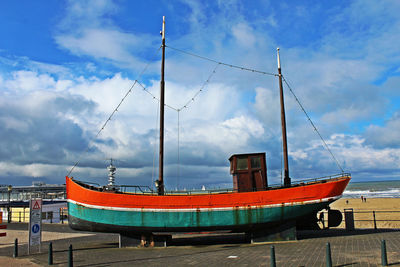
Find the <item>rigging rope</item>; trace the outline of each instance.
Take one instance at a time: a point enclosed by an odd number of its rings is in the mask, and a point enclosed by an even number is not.
[[[234,68],[241,70],[248,71],[265,75],[269,75],[277,77],[280,75],[278,74],[261,71],[240,66],[225,63],[218,61],[202,56],[189,52],[176,48],[169,46],[165,46],[171,49],[185,54],[205,60],[212,62],[214,62],[218,64],[217,66],[222,65],[229,67]],[[327,144],[307,113],[297,97],[294,93],[292,89],[284,77],[282,75],[282,77],[284,81],[287,86],[302,110],[306,116],[308,120],[322,141],[325,147],[326,148],[341,171],[344,172],[343,169],[338,161],[330,149]],[[194,98],[201,92],[201,88],[191,100],[187,101],[189,102],[177,111],[179,111],[184,108],[189,104],[194,101]],[[214,72],[212,73],[215,73],[215,69]],[[206,84],[208,81],[207,79]]]
[[[179,187],[180,169],[180,115],[180,110],[178,110],[177,115],[178,119],[177,121],[178,131],[177,140],[178,138],[177,151],[177,188],[179,191]]]
[[[216,72],[216,70],[220,64],[221,63],[218,63],[210,74],[206,81],[204,82],[200,88],[188,102],[180,108],[176,110],[178,111],[178,112],[188,107],[190,103],[194,102],[195,99],[202,91],[209,82],[212,77]]]
[[[218,63],[217,64],[208,77],[206,81],[202,84],[200,88],[189,101],[186,102],[182,107],[178,108],[176,108],[172,106],[165,103],[164,106],[165,106],[177,112],[178,120],[177,126],[178,128],[178,139],[177,158],[177,187],[179,187],[180,169],[180,149],[179,151],[180,143],[180,112],[185,109],[188,108],[191,103],[195,101],[196,97],[202,92],[213,76],[216,73],[217,67],[222,64]],[[142,84],[138,81],[135,82],[148,94],[155,100],[159,103],[159,99]],[[155,159],[153,159],[153,175],[154,173],[154,165]],[[153,183],[153,176],[152,174],[152,185]]]
[[[344,171],[343,169],[334,155],[330,149],[320,133],[312,121],[308,114],[305,110],[301,103],[297,97],[289,84],[283,75],[282,74],[282,78],[286,85],[287,86],[294,97],[296,101],[306,116],[308,120],[322,141],[325,147],[329,152],[333,159],[336,163],[340,170],[344,173]]]
[[[94,138],[90,141],[88,146],[78,159],[78,160],[73,166],[68,173],[67,176],[71,176],[70,175],[78,164],[79,164],[83,156],[84,155],[88,152],[91,147],[90,143],[97,139],[97,138],[104,129],[108,123],[112,118],[114,115],[118,110],[118,109],[127,97],[132,91],[132,90],[137,83],[139,83],[138,80],[141,77],[148,68],[150,64],[161,49],[161,45],[154,55],[151,61],[148,62],[138,76],[138,79],[136,79],[132,85],[121,100],[117,106],[99,130]]]
[[[202,91],[209,82],[212,77],[216,72],[216,69],[221,65],[245,71],[278,77],[279,74],[267,72],[231,64],[226,63],[218,61],[173,47],[165,46],[178,52],[195,57],[212,62],[217,64],[207,79],[200,88],[188,102],[180,108],[176,108],[169,105],[165,103],[165,106],[171,109],[176,111],[178,115],[178,159],[177,182],[179,187],[179,179],[180,173],[179,169],[180,161],[180,156],[179,147],[180,143],[179,137],[180,119],[179,115],[181,110],[188,108],[189,106]],[[135,85],[137,84],[147,93],[154,99],[159,102],[159,99],[153,94],[143,85],[138,81],[147,69],[154,58],[161,48],[160,46],[154,56],[152,60],[148,62],[132,85],[126,93],[119,103],[97,133],[95,137],[90,141],[88,146],[82,155],[78,159],[78,160],[73,166],[68,173],[67,176],[69,176],[80,162],[84,154],[86,154],[91,147],[90,143],[97,138],[107,125],[127,97],[132,91]],[[329,152],[339,168],[341,169],[342,173],[344,172],[341,166],[336,158],[319,132],[297,97],[294,93],[292,89],[287,81],[284,76],[282,76],[283,80],[287,86],[302,110],[306,116],[308,120],[322,141],[325,147]],[[152,181],[154,177],[154,165],[153,168]],[[153,166],[155,161],[153,158]],[[158,116],[158,109],[157,111],[157,118]]]
[[[140,87],[142,87],[143,90],[151,96],[152,96],[152,98],[159,102],[160,101],[159,98],[158,98],[153,94],[143,85],[139,82],[137,82]],[[163,105],[173,110],[178,111],[178,109],[171,106],[167,104],[165,104]]]
[[[166,46],[166,47],[179,52],[195,57],[212,62],[229,67],[238,69],[251,72],[274,76],[278,77],[279,75],[275,73],[272,73],[258,70],[252,69],[245,67],[240,66],[226,63],[218,61],[202,56],[189,52],[176,48],[170,46]]]
[[[154,176],[156,168],[155,163],[156,162],[157,142],[154,142],[153,160],[153,162],[152,177],[152,181],[151,185],[152,189],[154,184],[155,178],[155,176]],[[159,123],[158,124],[159,114],[159,105],[157,105],[157,109],[156,124],[155,129],[159,130],[158,129]]]

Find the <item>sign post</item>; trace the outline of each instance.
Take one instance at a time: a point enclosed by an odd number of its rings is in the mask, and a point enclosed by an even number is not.
[[[39,252],[41,252],[41,236],[42,226],[41,222],[42,208],[42,199],[31,199],[30,202],[30,209],[29,230],[29,234],[28,251],[28,255],[29,253],[30,255],[32,246],[34,246],[38,245],[39,247]]]
[[[3,215],[1,211],[0,212],[0,229],[7,229],[7,225],[2,225],[3,221],[2,222],[2,217]],[[1,234],[0,232],[0,237],[8,235],[5,233],[7,232],[2,232]]]

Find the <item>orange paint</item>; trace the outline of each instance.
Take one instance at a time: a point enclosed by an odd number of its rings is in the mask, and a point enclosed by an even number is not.
[[[322,199],[341,196],[350,179],[349,175],[342,177],[297,185],[292,187],[253,192],[237,192],[209,194],[189,195],[151,195],[127,193],[103,192],[93,190],[83,187],[76,183],[71,178],[66,177],[67,198],[70,200],[91,205],[112,207],[127,208],[164,209],[222,208],[255,206],[296,203],[308,201],[317,201]]]

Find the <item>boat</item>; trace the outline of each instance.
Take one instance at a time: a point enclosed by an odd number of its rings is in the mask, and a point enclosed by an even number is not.
[[[134,187],[136,192],[128,192],[114,184],[115,168],[112,163],[109,167],[109,184],[105,186],[97,186],[66,175],[66,186],[68,205],[68,218],[70,227],[76,230],[100,232],[111,232],[129,236],[151,236],[155,233],[191,232],[212,231],[245,232],[255,236],[272,231],[279,232],[297,227],[317,227],[318,220],[317,213],[324,209],[332,211],[329,215],[330,225],[341,223],[341,212],[329,210],[329,204],[340,198],[351,178],[351,174],[343,172],[339,174],[321,178],[292,182],[289,173],[286,133],[286,127],[279,48],[277,52],[281,110],[284,169],[284,184],[277,186],[268,185],[265,153],[234,154],[230,158],[230,172],[233,178],[233,188],[229,190],[204,190],[196,192],[170,192],[165,190],[163,177],[164,93],[165,33],[165,21],[163,17],[162,36],[162,51],[160,92],[160,138],[159,161],[159,177],[156,182],[157,190],[145,190],[139,186]]]

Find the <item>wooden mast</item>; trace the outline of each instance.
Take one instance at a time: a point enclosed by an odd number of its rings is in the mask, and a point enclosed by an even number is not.
[[[164,68],[165,62],[165,16],[163,16],[163,21],[161,34],[162,36],[162,55],[161,70],[160,93],[160,131],[159,154],[159,176],[157,189],[159,195],[163,195],[164,193],[163,168],[164,166],[163,161],[164,163],[164,116],[165,94]]]
[[[284,97],[283,93],[282,78],[280,61],[279,48],[277,48],[277,55],[278,67],[279,81],[280,95],[281,115],[282,135],[283,145],[284,167],[284,186],[290,186],[291,184],[291,180],[289,176],[288,152],[287,145],[286,121],[285,116]]]

